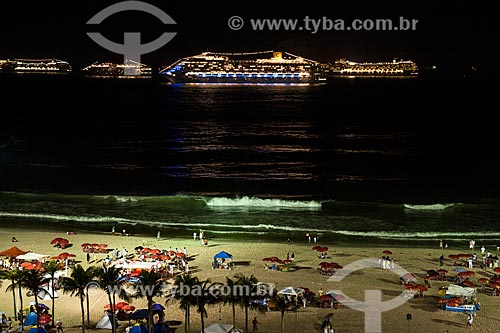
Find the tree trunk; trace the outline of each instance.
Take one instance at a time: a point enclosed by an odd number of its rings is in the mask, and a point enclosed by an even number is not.
[[[38,313],[38,308],[39,310],[38,301],[38,289],[36,289],[35,291],[34,289],[35,306],[35,312],[37,313],[37,319],[38,317],[39,316]],[[37,332],[39,332],[39,323],[38,319],[37,320]]]
[[[20,314],[21,312],[20,318],[18,318],[22,323],[24,322],[23,317],[24,312],[23,311],[23,303],[22,290],[20,285],[18,288],[18,292],[20,299]]]
[[[114,310],[113,312],[114,306],[112,301],[112,297],[110,293],[108,293],[108,299],[110,306],[110,313],[111,313],[110,317],[112,329],[112,333],[117,333],[115,332],[114,317]]]
[[[55,277],[51,276],[51,280],[52,296],[51,298],[52,302],[52,310],[51,308],[52,316],[52,327],[56,326],[55,325],[55,309],[54,311],[55,305],[55,299],[54,295],[55,291],[54,286],[54,278]]]
[[[284,320],[285,312],[282,312],[281,317],[281,327],[282,333],[285,333]]]
[[[84,300],[81,294],[80,298],[81,312],[82,318],[81,316],[82,322],[82,333],[85,333],[85,315],[84,304]]]
[[[186,306],[185,313],[185,333],[188,333],[188,317],[189,319],[188,313],[188,309]]]
[[[200,311],[201,315],[201,332],[204,333],[204,327],[205,329],[204,322],[204,315],[203,311]],[[201,310],[203,310],[202,308]]]
[[[153,299],[149,297],[148,298],[148,329],[150,333],[154,332],[153,327],[153,315],[152,311]]]
[[[12,281],[12,287],[13,287],[12,289],[13,301],[14,315],[17,319],[17,314],[16,297],[15,292],[14,281]]]
[[[235,308],[235,304],[233,301],[232,305],[232,309],[233,323],[233,328],[236,328],[235,320],[236,316]]]
[[[91,329],[90,328],[90,311],[89,304],[88,287],[87,289],[86,298],[86,302],[87,318],[87,328]]]
[[[245,303],[245,331],[246,333],[250,332],[248,330],[248,307]]]

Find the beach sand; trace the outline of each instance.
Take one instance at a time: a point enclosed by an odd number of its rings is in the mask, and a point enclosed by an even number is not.
[[[378,268],[367,268],[355,271],[338,282],[327,281],[329,276],[320,275],[317,269],[321,261],[334,261],[344,266],[362,259],[382,257],[384,250],[390,250],[395,263],[417,276],[417,282],[422,283],[427,270],[439,268],[439,257],[442,253],[446,257],[445,266],[454,277],[452,261],[448,258],[448,254],[468,253],[468,247],[440,249],[437,243],[435,248],[417,248],[354,246],[336,246],[334,240],[324,240],[317,244],[309,243],[304,236],[304,242],[268,241],[261,242],[226,239],[219,235],[210,239],[208,246],[203,246],[199,240],[193,240],[192,235],[188,235],[184,238],[169,238],[167,234],[158,241],[155,234],[150,236],[138,235],[124,236],[93,232],[77,231],[75,235],[68,235],[63,231],[54,229],[38,230],[3,226],[0,227],[1,251],[14,245],[24,250],[55,256],[64,251],[76,254],[76,260],[87,266],[86,254],[82,252],[80,243],[107,243],[109,248],[126,248],[131,254],[136,246],[179,249],[186,247],[190,261],[190,271],[200,278],[220,282],[240,272],[248,276],[253,275],[261,282],[274,283],[278,290],[289,286],[308,287],[317,294],[320,287],[323,291],[340,290],[349,297],[362,301],[366,290],[381,290],[382,301],[400,298],[403,289],[398,276],[395,272]],[[407,302],[382,314],[382,332],[470,332],[466,324],[467,314],[443,311],[436,301],[439,286],[447,286],[450,282],[432,281],[432,285],[423,297],[408,298]],[[337,309],[308,306],[285,314],[285,332],[321,332],[320,325],[326,315],[333,313],[331,321],[337,332],[365,332],[365,315],[341,303]],[[473,330],[477,332],[497,332],[500,321],[500,297],[494,297],[480,292],[478,296],[481,307],[475,318]],[[79,332],[81,323],[79,299],[60,292],[55,304],[55,317],[62,319],[66,332]],[[256,316],[259,322],[259,332],[281,332],[279,311],[269,311],[264,314],[252,311],[249,315],[249,327],[251,331],[251,320]],[[208,316],[205,320],[205,325],[219,322],[232,323],[232,311],[229,305],[208,306]],[[293,252],[296,258],[289,272],[265,270],[262,258],[274,256],[284,259]],[[102,316],[104,307],[109,302],[103,291],[90,295],[92,328]],[[232,254],[235,265],[234,270],[210,269],[213,255],[223,250]],[[165,305],[167,320],[184,321],[184,313],[179,308],[178,302],[166,303],[164,299],[156,297],[155,301]],[[12,294],[4,291],[10,281],[3,281],[0,297],[0,309],[13,318]],[[53,247],[49,242],[56,237],[68,238],[73,246],[65,250]],[[193,307],[191,311],[191,332],[200,332],[200,316]],[[319,253],[312,250],[313,245],[329,246],[329,259],[325,260],[318,258]],[[481,277],[492,277],[492,269],[485,271],[475,267],[476,276],[470,279],[478,286],[477,279]],[[236,324],[238,328],[244,329],[244,311],[237,307]],[[138,309],[146,307],[146,300],[137,299],[130,302]],[[32,297],[24,297],[24,304],[34,301]],[[118,331],[123,331],[127,323],[122,321]],[[13,236],[17,237],[18,243],[10,243]],[[182,324],[176,332],[185,332]],[[103,258],[105,254],[96,254],[97,258]],[[46,305],[51,306],[51,301],[43,301]],[[411,314],[412,319],[407,321],[407,314]]]

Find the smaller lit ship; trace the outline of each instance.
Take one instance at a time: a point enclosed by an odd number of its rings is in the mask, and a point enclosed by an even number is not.
[[[15,59],[13,60],[4,60],[0,61],[0,72],[11,73],[67,73],[73,70],[68,62],[57,59]]]
[[[360,63],[351,61],[344,59],[340,59],[331,64],[325,65],[325,69],[329,74],[331,76],[414,76],[418,75],[418,66],[412,60],[398,60],[396,59],[391,62],[370,62]]]
[[[152,74],[152,69],[148,66],[131,60],[127,60],[123,63],[100,62],[96,62],[82,69],[82,72],[86,75],[92,76],[115,77],[150,77]]]

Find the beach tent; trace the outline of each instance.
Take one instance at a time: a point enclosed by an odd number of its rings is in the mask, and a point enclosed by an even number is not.
[[[23,325],[26,326],[36,325],[37,323],[38,316],[37,315],[35,312],[30,312],[26,317]]]
[[[26,260],[30,261],[33,260],[40,261],[43,259],[50,258],[50,255],[41,254],[29,252],[29,253],[24,254],[20,255],[17,256],[16,259],[21,260]]]
[[[105,311],[102,318],[99,321],[96,326],[97,329],[112,329],[112,326],[110,318],[108,315],[107,311]]]
[[[204,329],[204,333],[227,333],[231,331],[233,327],[233,325],[229,324],[225,324],[217,323],[209,326]]]
[[[43,300],[50,300],[53,298],[58,298],[58,293],[49,286],[47,286],[39,289],[38,297]]]
[[[10,248],[1,252],[0,251],[0,256],[15,257],[28,253],[30,251],[24,251],[20,249],[15,246],[14,246]]]
[[[214,255],[214,259],[232,259],[232,255],[226,252],[226,251],[222,251]]]
[[[453,296],[463,296],[472,297],[476,296],[477,290],[477,288],[465,287],[453,284],[450,284],[446,292],[446,295]]]
[[[294,296],[298,296],[304,293],[304,289],[296,287],[287,287],[278,292],[278,294],[283,295]]]

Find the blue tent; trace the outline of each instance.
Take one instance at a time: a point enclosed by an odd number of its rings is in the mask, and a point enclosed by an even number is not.
[[[220,252],[215,255],[214,254],[214,259],[232,259],[232,255],[224,251],[222,251]]]
[[[29,326],[38,324],[37,323],[38,315],[34,312],[30,312],[26,317],[24,322],[24,326]]]

